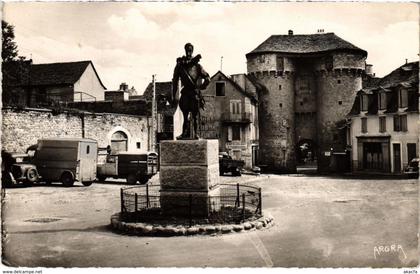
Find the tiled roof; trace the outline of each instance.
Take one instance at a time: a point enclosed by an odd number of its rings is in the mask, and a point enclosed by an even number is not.
[[[76,62],[55,63],[41,64],[33,64],[31,67],[31,85],[47,85],[68,84],[72,84],[76,83],[89,65],[91,64],[96,74],[99,81],[105,90],[106,89],[100,79],[92,62],[90,61],[80,61]]]
[[[416,62],[412,62],[405,64],[401,66],[382,78],[377,84],[379,86],[389,86],[396,85],[402,82],[411,82],[409,83],[418,82],[419,80],[419,63],[418,61]]]
[[[419,112],[419,62],[411,62],[413,63],[408,63],[398,68],[377,81],[376,85],[364,88],[358,92],[349,115],[356,115],[360,113],[360,97],[363,95],[368,95],[369,104],[368,105],[368,114],[378,114],[378,93],[385,92],[387,97],[387,107],[384,113],[393,113],[398,111],[398,91],[401,87],[408,90],[408,105],[406,111],[409,112]]]
[[[326,52],[340,50],[355,51],[367,56],[367,52],[344,40],[333,33],[325,33],[321,34],[297,35],[272,35],[255,49],[246,55],[272,52],[298,54],[305,54]]]
[[[232,84],[235,88],[246,96],[255,101],[257,101],[257,99],[256,94],[254,94],[244,89],[238,84],[229,77],[224,74],[223,72],[219,71],[215,73],[211,78],[212,79],[217,75],[219,74],[226,78],[228,82]],[[252,84],[258,89],[259,87],[254,84],[254,83],[250,78],[245,75]]]

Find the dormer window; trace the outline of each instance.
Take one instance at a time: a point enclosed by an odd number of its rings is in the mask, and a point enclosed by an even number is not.
[[[385,110],[387,107],[386,94],[385,92],[382,92],[378,93],[378,105],[380,110]]]
[[[398,94],[398,102],[399,108],[406,108],[408,105],[408,94],[406,89],[399,89]]]
[[[361,111],[368,111],[368,95],[364,94],[360,96],[360,105]]]

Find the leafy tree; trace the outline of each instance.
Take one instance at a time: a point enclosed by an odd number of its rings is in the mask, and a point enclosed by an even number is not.
[[[2,20],[2,60],[5,62],[16,60],[18,56],[18,51],[16,42],[14,41],[15,37],[14,30],[14,26],[7,23],[6,21]]]

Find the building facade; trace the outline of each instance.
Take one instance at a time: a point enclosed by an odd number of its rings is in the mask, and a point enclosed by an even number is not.
[[[219,71],[211,77],[210,83],[206,89],[201,92],[206,102],[204,111],[202,111],[201,117],[202,123],[200,126],[201,137],[208,139],[219,139],[219,152],[226,152],[234,158],[245,162],[245,167],[249,169],[255,166],[258,161],[259,130],[258,125],[258,111],[257,88],[248,76],[244,74],[237,74],[229,77]]]
[[[307,160],[316,161],[319,171],[329,171],[333,168],[331,164],[334,153],[344,153],[346,145],[345,136],[340,129],[340,125],[350,111],[357,93],[362,87],[362,76],[364,72],[367,52],[355,46],[332,33],[322,33],[307,35],[295,35],[290,30],[288,35],[273,35],[252,51],[246,55],[248,75],[264,88],[259,94],[259,117],[260,163],[268,170],[276,172],[296,172],[297,165],[303,163]]]
[[[401,173],[411,160],[419,157],[419,93],[418,82],[419,62],[405,64],[378,81],[375,85],[364,88],[359,91],[349,116],[348,142],[352,152],[352,170],[368,172]]]
[[[47,106],[62,103],[85,101],[104,101],[104,93],[106,89],[98,75],[96,69],[91,61],[39,64],[33,64],[31,60],[26,61],[15,61],[4,63],[2,72],[4,76],[2,84],[3,90],[3,105],[11,106],[15,105],[29,107]]]

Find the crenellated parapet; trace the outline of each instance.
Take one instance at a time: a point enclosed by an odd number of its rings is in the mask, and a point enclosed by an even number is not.
[[[323,69],[319,70],[315,70],[314,73],[316,76],[323,77],[336,77],[347,76],[360,77],[363,75],[364,71],[363,69],[351,68],[337,68],[335,69],[329,70]]]
[[[258,79],[262,79],[270,77],[275,78],[284,78],[286,79],[294,75],[296,73],[293,71],[279,71],[273,70],[269,71],[265,70],[266,71],[257,71],[248,73],[248,75],[250,75]]]

